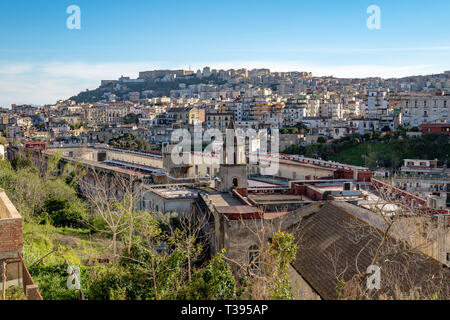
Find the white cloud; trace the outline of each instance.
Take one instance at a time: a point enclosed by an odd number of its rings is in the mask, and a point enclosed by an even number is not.
[[[101,80],[108,79],[116,79],[123,75],[133,77],[137,77],[139,71],[148,70],[157,68],[156,63],[107,63],[99,64],[79,62],[72,62],[68,63],[60,62],[52,62],[40,64],[36,63],[27,65],[23,64],[0,64],[0,106],[8,106],[12,104],[46,104],[53,103],[60,99],[65,99],[77,94],[81,91],[88,89],[94,89],[98,87]]]
[[[0,74],[5,75],[14,75],[24,73],[29,71],[32,69],[32,65],[30,64],[14,64],[12,65],[8,65],[0,66]]]
[[[62,62],[52,62],[41,66],[40,68],[43,73],[51,77],[74,79],[90,80],[94,80],[98,82],[101,80],[117,79],[123,75],[136,78],[139,72],[152,69],[157,68],[157,63],[147,63],[143,62],[129,63],[101,63],[97,64],[93,63],[77,62],[66,63]]]

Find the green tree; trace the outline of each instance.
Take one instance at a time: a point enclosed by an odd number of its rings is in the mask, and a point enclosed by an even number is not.
[[[178,299],[189,300],[230,300],[236,298],[236,283],[229,265],[224,259],[225,251],[222,251],[221,253],[214,257],[206,267],[197,271],[193,276],[191,281],[186,284],[178,296]]]
[[[139,118],[140,116],[133,113],[129,113],[131,114],[127,114],[123,119],[123,123],[126,124],[138,124],[139,122]]]
[[[292,287],[289,279],[288,272],[290,264],[294,261],[299,247],[294,242],[294,238],[292,234],[281,232],[275,235],[272,239],[268,249],[271,269],[269,279],[269,295],[272,300],[293,300]]]
[[[317,140],[317,143],[322,144],[326,143],[327,142],[325,138],[325,137],[320,136]]]

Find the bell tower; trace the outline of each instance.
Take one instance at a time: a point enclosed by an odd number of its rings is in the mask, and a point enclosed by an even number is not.
[[[235,123],[231,121],[226,133],[225,145],[223,149],[223,163],[221,163],[219,172],[220,186],[220,191],[224,192],[228,192],[234,189],[248,189],[248,179],[247,166],[245,152],[245,144],[239,136]]]

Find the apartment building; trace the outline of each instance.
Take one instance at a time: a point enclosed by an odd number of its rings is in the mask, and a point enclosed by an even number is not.
[[[230,123],[234,118],[234,114],[232,113],[211,112],[206,114],[206,123],[208,128],[217,129],[218,129],[223,132],[227,129]]]
[[[172,119],[186,125],[191,125],[200,124],[205,122],[206,114],[206,110],[194,107],[185,108],[181,107],[182,108],[172,108],[167,111],[168,115],[168,118]]]
[[[306,107],[303,105],[286,105],[284,109],[283,110],[283,124],[285,127],[294,126],[297,124],[302,122],[303,118],[307,115],[306,111]]]
[[[402,113],[403,125],[417,127],[425,123],[443,120],[443,122],[449,122],[450,95],[439,92],[433,95],[419,94],[421,95],[408,95],[402,97]]]
[[[122,123],[123,119],[126,115],[130,113],[130,106],[127,104],[106,104],[104,105],[93,106],[85,110],[85,118],[88,124],[93,125],[116,125]]]
[[[438,167],[438,160],[408,159],[404,159],[404,163],[399,172],[392,177],[392,184],[399,188],[426,199],[433,197],[434,201],[440,202],[439,209],[446,209],[450,202],[449,191],[450,193],[450,171],[445,167]]]
[[[388,106],[387,96],[387,92],[382,90],[368,90],[368,97],[366,113],[366,117],[376,118],[388,115],[389,111]]]
[[[319,116],[322,117],[330,117],[334,120],[338,120],[342,118],[343,114],[343,109],[341,104],[326,103],[322,103],[320,106],[319,111]]]

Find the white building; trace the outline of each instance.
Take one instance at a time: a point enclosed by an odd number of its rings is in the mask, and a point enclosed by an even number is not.
[[[188,214],[192,213],[195,200],[198,195],[198,191],[186,187],[182,185],[171,185],[167,186],[159,186],[161,187],[153,186],[146,186],[140,198],[138,205],[139,210],[143,210],[152,212],[171,213],[175,212],[181,214]]]
[[[283,116],[283,126],[294,126],[299,123],[301,123],[303,119],[307,116],[307,111],[305,107],[305,105],[286,105],[282,112]]]
[[[403,125],[408,126],[417,127],[424,123],[437,121],[443,119],[449,120],[450,95],[445,95],[441,93],[434,95],[410,95],[402,97],[402,119]]]
[[[342,113],[343,109],[341,104],[323,103],[320,105],[319,112],[319,116],[322,117],[330,117],[334,120],[338,120],[342,118]]]
[[[386,99],[387,95],[387,92],[379,90],[369,90],[368,95],[368,100],[366,112],[366,117],[378,118],[378,117],[382,116],[386,116],[388,113],[388,104]]]

